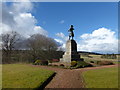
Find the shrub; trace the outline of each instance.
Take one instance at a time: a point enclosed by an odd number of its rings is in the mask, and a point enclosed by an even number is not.
[[[34,65],[40,65],[41,61],[42,60],[36,60],[34,63]]]
[[[113,62],[111,61],[100,61],[96,64],[101,65],[113,65]]]
[[[94,61],[90,61],[90,63],[94,63]]]
[[[55,66],[59,66],[57,65],[52,65]]]
[[[52,63],[52,60],[48,60],[48,63]]]
[[[46,60],[41,60],[40,64],[43,65],[48,65],[48,61]]]
[[[50,66],[52,66],[52,64],[47,64]]]
[[[77,65],[77,62],[75,61],[71,61],[71,66],[73,67]]]
[[[102,61],[97,61],[96,64],[97,64]]]
[[[64,64],[60,64],[60,66],[64,67]]]
[[[80,68],[87,67],[91,67],[94,66],[90,64],[85,62],[86,61],[77,61],[77,63],[76,68]]]

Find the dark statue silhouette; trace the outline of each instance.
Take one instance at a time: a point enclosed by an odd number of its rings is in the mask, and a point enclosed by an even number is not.
[[[71,25],[70,29],[67,31],[70,32],[69,35],[69,40],[70,40],[71,36],[73,41],[74,34],[73,29],[74,31],[73,25]]]

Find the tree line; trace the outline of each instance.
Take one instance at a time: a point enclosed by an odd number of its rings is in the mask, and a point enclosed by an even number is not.
[[[15,31],[10,31],[12,32],[2,34],[1,36],[2,38],[2,63],[10,63],[25,62],[29,63],[33,62],[38,59],[41,60],[50,60],[55,58],[57,59],[61,57],[63,53],[62,51],[57,51],[58,47],[60,44],[57,42],[52,38],[39,34],[34,34],[29,37],[30,38],[25,38]]]

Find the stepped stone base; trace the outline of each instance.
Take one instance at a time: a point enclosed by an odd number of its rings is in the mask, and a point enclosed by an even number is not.
[[[63,56],[64,57],[60,59],[60,62],[69,62],[70,63],[72,61],[83,61],[82,57],[81,59],[80,56],[77,52],[77,42],[76,44],[75,40],[68,40],[66,44],[66,51]]]

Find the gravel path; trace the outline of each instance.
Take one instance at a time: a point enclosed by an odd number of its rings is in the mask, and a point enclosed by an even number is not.
[[[79,69],[71,69],[73,70],[68,69],[64,69],[55,67],[43,66],[35,66],[38,67],[54,71],[57,73],[53,79],[51,81],[45,88],[84,88],[85,86],[83,81],[84,81],[82,77],[82,74],[80,74],[84,71],[96,69],[106,68],[118,66],[116,65],[110,65],[106,66],[94,67],[83,68]]]

